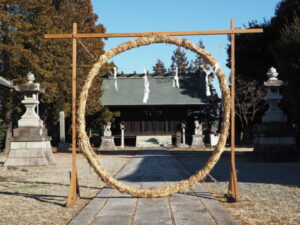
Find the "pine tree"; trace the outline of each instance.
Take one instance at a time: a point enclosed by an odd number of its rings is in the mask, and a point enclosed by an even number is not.
[[[155,65],[154,67],[153,65],[153,70],[155,74],[164,74],[166,73],[166,69],[163,62],[159,59],[158,59]]]
[[[189,65],[189,63],[187,59],[185,51],[179,47],[173,52],[173,56],[171,58],[172,64],[171,62],[170,70],[173,71],[174,71],[177,66],[178,68],[178,72],[181,73],[186,73]]]

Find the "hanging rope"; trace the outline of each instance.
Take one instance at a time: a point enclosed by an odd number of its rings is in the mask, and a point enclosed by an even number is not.
[[[148,70],[144,69],[144,75],[145,73],[144,78],[144,92],[143,103],[147,103],[149,96],[150,90],[149,86],[150,86],[147,75],[147,71]]]
[[[113,67],[114,73],[114,86],[116,91],[118,92],[118,88],[117,77],[117,68],[115,67]]]
[[[173,87],[181,88],[180,87],[179,82],[178,71],[178,67],[176,67],[175,72],[175,74],[173,82]]]
[[[76,38],[76,39],[82,46],[87,52],[94,60],[96,63],[97,60],[89,50],[82,42],[80,39],[81,38]]]
[[[102,165],[99,161],[96,154],[90,144],[89,139],[86,133],[85,112],[88,95],[88,92],[92,84],[93,79],[97,76],[100,69],[108,60],[130,49],[155,43],[168,43],[183,47],[196,53],[203,57],[212,67],[218,62],[212,55],[193,43],[185,39],[171,36],[161,35],[156,35],[154,36],[138,38],[121,44],[104,53],[93,66],[86,78],[86,79],[80,94],[80,100],[78,110],[78,131],[79,143],[82,153],[87,159],[89,163],[102,180],[111,187],[116,189],[122,193],[126,193],[136,197],[146,197],[150,198],[157,197],[164,197],[174,193],[183,192],[199,181],[203,180],[208,175],[219,159],[224,149],[228,135],[230,116],[230,93],[227,82],[227,78],[220,68],[216,68],[216,74],[218,78],[222,95],[223,113],[219,141],[212,154],[202,169],[197,172],[186,179],[171,185],[149,189],[138,188],[132,187],[115,179]]]

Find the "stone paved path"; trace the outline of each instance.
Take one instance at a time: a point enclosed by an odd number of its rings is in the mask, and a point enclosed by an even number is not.
[[[176,194],[169,197],[149,199],[143,198],[135,198],[125,194],[122,194],[115,190],[107,187],[100,191],[96,197],[71,221],[70,225],[121,225],[125,224],[130,225],[193,225],[201,224],[210,225],[216,224],[225,225],[227,224],[234,225],[238,224],[208,192],[207,192],[199,182],[196,186],[184,193]],[[189,176],[189,174],[179,161],[177,160],[169,152],[156,150],[154,151],[141,151],[131,159],[127,165],[121,170],[117,176],[118,179],[131,185],[137,187],[150,188],[170,184]]]

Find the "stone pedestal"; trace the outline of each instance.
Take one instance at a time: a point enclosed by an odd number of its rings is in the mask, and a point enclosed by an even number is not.
[[[196,134],[192,136],[192,143],[191,148],[204,148],[205,146],[204,141],[203,143],[204,135],[198,134]]]
[[[47,137],[47,130],[42,126],[40,127],[20,127],[13,130],[13,136],[10,145],[10,150],[9,155],[7,159],[4,164],[4,166],[45,166],[55,164],[52,153],[51,145],[50,143],[51,137]]]
[[[158,149],[166,147],[172,147],[172,136],[170,135],[160,135],[148,136],[144,135],[146,136],[136,136],[136,147],[146,149]]]
[[[268,81],[263,84],[267,88],[267,93],[264,99],[270,104],[268,109],[262,118],[262,123],[255,125],[253,129],[254,139],[254,153],[255,159],[262,161],[278,162],[283,161],[291,161],[295,160],[297,152],[297,148],[293,130],[291,126],[285,121],[287,121],[286,117],[283,113],[278,106],[278,104],[282,98],[279,92],[279,87],[283,85],[282,81],[277,79],[278,74],[275,68],[271,68],[267,74],[269,77]]]
[[[114,141],[114,136],[103,136],[102,135],[101,140],[100,150],[116,150],[116,149]]]
[[[35,109],[39,102],[37,99],[37,93],[41,92],[38,84],[33,84],[34,75],[28,72],[27,77],[29,81],[28,83],[22,86],[17,87],[17,90],[25,94],[24,100],[21,102],[25,105],[26,109],[24,114],[18,122],[19,127],[13,130],[13,136],[10,145],[10,150],[9,155],[7,159],[4,164],[4,166],[44,166],[51,165],[55,163],[53,158],[51,146],[50,141],[52,137],[48,137],[47,130],[45,127],[43,121],[39,117],[35,111]]]
[[[254,155],[256,160],[270,162],[274,162],[293,161],[296,159],[297,149],[296,140],[295,142],[294,133],[292,127],[286,123],[280,122],[273,122],[271,123],[265,123],[259,124],[254,126],[253,130],[254,136]]]

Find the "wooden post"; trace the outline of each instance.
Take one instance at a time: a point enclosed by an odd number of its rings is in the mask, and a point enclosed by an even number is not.
[[[238,189],[237,178],[235,160],[235,34],[231,32],[231,164],[229,182],[228,190],[228,194],[232,200],[236,202],[239,201],[240,196],[239,195],[239,191]],[[234,30],[234,21],[232,18],[231,23],[231,29]]]
[[[72,52],[72,165],[71,178],[69,190],[68,194],[67,207],[72,207],[75,203],[78,198],[79,200],[78,185],[78,181],[76,167],[76,75],[77,53],[77,41],[75,36],[77,33],[77,24],[73,22]]]
[[[232,68],[231,77],[231,102],[232,106],[231,111],[231,169],[229,183],[228,193],[235,201],[239,201],[239,196],[238,192],[234,150],[235,146],[234,114],[235,116],[234,107],[234,60],[235,34],[258,33],[262,33],[263,29],[258,28],[252,29],[234,29],[234,22],[232,19],[231,24],[231,30],[217,30],[195,31],[180,31],[158,32],[145,32],[123,33],[77,33],[77,24],[73,22],[73,30],[72,34],[45,34],[45,38],[53,39],[57,39],[64,38],[72,39],[72,167],[70,187],[69,189],[67,205],[69,207],[73,206],[75,202],[79,197],[78,192],[78,180],[76,170],[76,59],[77,49],[76,45],[77,43],[76,38],[109,38],[132,37],[141,37],[155,35],[187,36],[194,35],[214,35],[231,34],[231,70]]]

